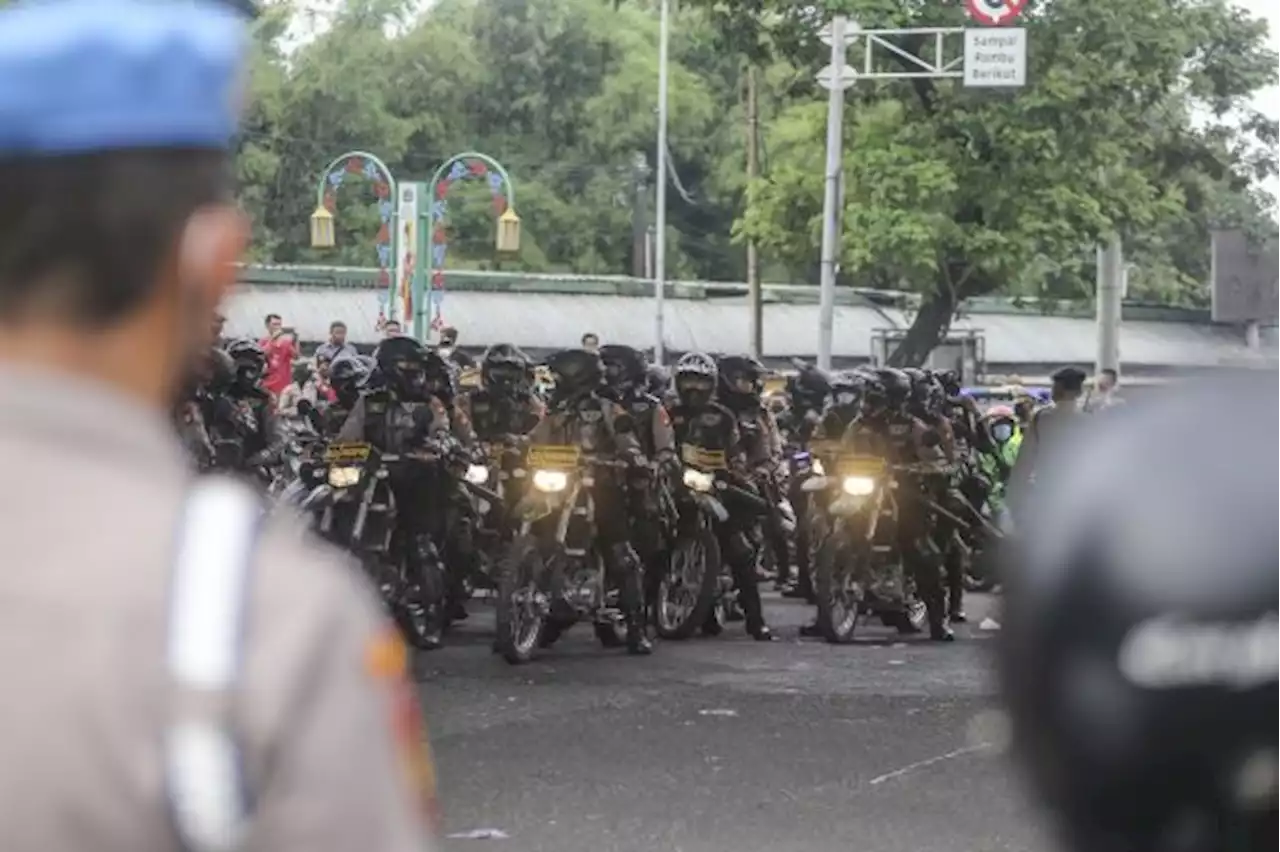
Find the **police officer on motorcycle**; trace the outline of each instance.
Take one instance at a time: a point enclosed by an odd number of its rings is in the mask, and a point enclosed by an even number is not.
[[[281,461],[283,441],[276,424],[271,394],[261,386],[266,363],[265,354],[257,343],[248,339],[239,339],[228,344],[226,351],[233,363],[234,371],[230,385],[212,401],[213,416],[210,422],[210,434],[217,452],[216,467],[251,473],[266,482],[270,481],[268,469]]]
[[[635,470],[628,489],[629,507],[633,525],[632,540],[646,567],[646,596],[651,606],[656,599],[657,586],[665,569],[667,554],[659,489],[667,482],[674,466],[674,438],[669,416],[661,398],[649,392],[653,379],[644,355],[633,347],[617,344],[606,344],[598,350],[604,370],[604,392],[630,415],[642,450],[647,458],[657,463],[657,472],[644,468]]]
[[[415,542],[410,554],[413,559],[432,559],[431,551],[442,552],[448,572],[449,618],[456,620],[466,619],[465,580],[475,558],[470,522],[470,505],[453,478],[457,467],[469,464],[474,435],[466,410],[456,403],[452,369],[446,361],[410,336],[393,336],[383,341],[374,354],[383,387],[361,394],[336,439],[341,442],[368,442],[386,454],[403,455],[428,452],[439,461],[431,467],[407,467],[408,479],[391,478],[398,504],[404,508],[398,519]]]
[[[738,427],[739,417],[731,410],[714,399],[719,381],[719,370],[715,359],[701,353],[688,353],[675,366],[673,385],[677,400],[671,409],[671,419],[677,446],[695,446],[703,449],[724,451],[730,460],[730,471],[741,488],[754,491],[750,475],[749,448],[743,441]],[[716,525],[722,551],[732,570],[747,631],[758,641],[769,641],[774,637],[764,618],[755,568],[754,545],[748,533],[754,523],[741,510],[735,511],[731,508],[728,523]],[[704,632],[718,632],[719,624],[710,618]]]
[[[512,436],[524,436],[539,422],[545,407],[532,391],[533,380],[532,367],[528,358],[520,349],[511,344],[500,343],[492,346],[485,352],[480,365],[480,387],[469,395],[469,405],[473,427],[479,440],[488,443],[501,442]]]
[[[622,407],[606,396],[603,386],[604,368],[599,355],[584,349],[570,349],[556,353],[547,360],[546,366],[554,381],[546,415],[530,434],[529,442],[536,445],[574,445],[588,455],[607,455],[638,468],[647,464],[633,421]],[[647,634],[647,616],[644,597],[643,566],[631,544],[627,510],[626,477],[602,467],[595,474],[596,519],[600,550],[608,573],[619,578],[620,604],[626,624],[626,643],[629,654],[646,655],[652,653],[652,644]]]
[[[929,503],[946,489],[941,435],[909,412],[912,386],[909,376],[901,370],[885,368],[877,371],[875,380],[867,384],[862,415],[845,431],[844,444],[856,453],[879,456],[894,466],[911,465],[916,469],[896,474],[898,485],[896,493],[899,506],[898,547],[903,566],[914,578],[918,596],[926,606],[931,638],[936,641],[952,641],[955,637],[948,624],[946,602],[942,584],[942,554],[934,539],[935,514]],[[926,473],[923,464],[939,468],[939,474]]]
[[[781,437],[774,419],[762,402],[764,367],[751,356],[726,356],[719,359],[717,400],[734,413],[753,479],[769,506],[763,521],[765,535],[779,573],[788,573],[790,562],[789,547],[778,504],[786,491],[786,469],[782,459]]]
[[[335,400],[323,408],[321,415],[321,432],[326,437],[334,436],[340,431],[358,401],[364,384],[368,379],[370,371],[368,366],[360,357],[344,356],[337,359],[330,365],[329,372],[330,381],[335,393]]]

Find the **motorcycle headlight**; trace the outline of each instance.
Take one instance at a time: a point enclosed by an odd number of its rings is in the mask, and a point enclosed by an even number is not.
[[[487,466],[483,465],[472,464],[468,468],[465,474],[466,481],[476,485],[481,485],[487,482],[489,477],[489,470]]]
[[[566,489],[568,482],[568,476],[565,472],[552,470],[534,470],[532,481],[534,488],[540,491],[550,493],[559,492]]]
[[[816,476],[825,476],[825,468],[820,459],[815,458],[812,460],[811,469],[812,473]]]
[[[852,496],[866,496],[871,495],[874,491],[876,486],[876,482],[875,478],[860,476],[848,476],[843,478],[842,483],[842,489],[845,494]]]
[[[683,482],[685,486],[694,491],[703,492],[708,492],[712,490],[714,486],[714,475],[709,473],[690,468],[685,468],[683,475]]]
[[[328,484],[334,488],[346,488],[354,486],[359,482],[362,470],[358,467],[331,467],[328,472]]]

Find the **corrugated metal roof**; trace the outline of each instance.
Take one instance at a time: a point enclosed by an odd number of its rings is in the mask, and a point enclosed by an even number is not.
[[[470,291],[446,293],[443,304],[445,319],[459,330],[463,344],[477,347],[508,341],[533,350],[575,345],[585,331],[596,332],[602,340],[647,348],[653,341],[653,303],[651,299],[584,294]],[[228,333],[257,335],[268,312],[280,313],[305,342],[323,340],[332,319],[345,320],[354,343],[373,343],[378,337],[375,327],[379,307],[377,291],[347,288],[258,286],[246,285],[233,298],[228,309]],[[956,321],[955,330],[982,329],[988,364],[1092,363],[1097,347],[1094,321],[1075,317],[982,313]],[[1239,331],[1207,324],[1127,320],[1121,335],[1121,359],[1124,364],[1163,367],[1210,367],[1253,360]],[[748,347],[747,303],[741,298],[705,299],[668,298],[665,311],[666,347],[674,351],[745,351]],[[771,303],[764,307],[765,353],[767,357],[812,356],[816,352],[818,305]],[[906,328],[910,319],[897,309],[839,305],[836,314],[833,355],[842,358],[868,358],[875,329]]]

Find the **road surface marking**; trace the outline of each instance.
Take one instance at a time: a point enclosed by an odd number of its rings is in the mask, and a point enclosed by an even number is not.
[[[976,745],[959,748],[945,754],[912,763],[886,774],[875,777],[870,781],[870,785],[878,785],[884,782],[907,774],[915,770],[970,753],[989,748],[991,744],[983,742]]]

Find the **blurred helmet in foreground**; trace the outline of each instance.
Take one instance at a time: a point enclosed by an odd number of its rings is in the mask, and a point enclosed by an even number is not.
[[[1019,515],[1019,536],[1001,550],[1007,596],[1002,643],[1002,677],[1013,722],[1014,744],[1038,792],[1059,818],[1073,848],[1083,850],[1212,850],[1277,848],[1277,705],[1280,478],[1280,394],[1275,371],[1171,389],[1165,397],[1125,411],[1046,449],[1045,466]],[[1225,440],[1223,412],[1232,412]]]

